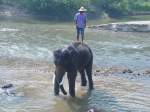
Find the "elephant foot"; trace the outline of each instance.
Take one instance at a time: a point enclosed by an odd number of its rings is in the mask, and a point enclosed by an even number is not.
[[[73,97],[75,97],[75,92],[70,92],[70,96]]]
[[[54,94],[55,96],[59,96],[59,94],[55,93]]]
[[[54,95],[57,96],[59,95],[59,90],[56,89],[54,92]]]
[[[94,88],[92,84],[90,87],[89,85],[89,90],[93,90]]]
[[[86,86],[88,84],[82,83],[81,86]]]
[[[70,94],[71,97],[75,98],[76,97],[74,93],[73,95]]]

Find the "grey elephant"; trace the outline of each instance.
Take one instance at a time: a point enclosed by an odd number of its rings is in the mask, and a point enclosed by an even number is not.
[[[92,90],[93,88],[92,72],[93,56],[91,49],[85,44],[84,43],[76,42],[75,42],[73,43],[67,47],[62,49],[55,50],[53,53],[54,57],[55,71],[54,88],[54,93],[55,95],[59,95],[59,89],[61,89],[62,89],[63,94],[64,89],[61,84],[61,88],[60,87],[60,83],[62,82],[63,77],[67,71],[67,75],[69,86],[69,92],[72,97],[75,97],[75,84],[77,73],[78,70],[81,75],[81,86],[86,86],[87,84],[86,76],[85,75],[85,71],[88,79],[89,90]]]

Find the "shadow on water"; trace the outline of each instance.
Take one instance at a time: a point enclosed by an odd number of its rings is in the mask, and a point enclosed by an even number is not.
[[[96,89],[94,90],[90,92],[90,91],[86,93],[82,94],[82,95],[78,93],[78,95],[80,95],[82,96],[77,96],[76,98],[66,97],[61,96],[57,98],[56,99],[56,103],[54,107],[54,111],[52,112],[61,112],[59,111],[64,112],[114,112],[118,110],[114,107],[117,107],[118,105],[118,104],[115,97],[112,95],[102,90],[103,91],[99,90],[96,90]]]

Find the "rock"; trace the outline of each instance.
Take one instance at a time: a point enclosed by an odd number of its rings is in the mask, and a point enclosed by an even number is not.
[[[96,72],[100,72],[99,68],[98,70],[97,68]]]
[[[100,67],[95,69],[93,73],[95,77],[96,76],[102,76],[100,75],[106,76],[114,74],[116,74],[120,73],[118,74],[123,73],[132,73],[133,71],[125,67],[121,66],[114,66],[110,67]]]
[[[144,74],[150,74],[150,70],[145,70]]]
[[[85,112],[106,112],[104,110],[93,108],[90,109]]]
[[[121,72],[123,73],[125,74],[126,73],[132,73],[134,72],[130,69],[126,69]]]
[[[139,73],[136,75],[140,76],[142,74]]]
[[[13,84],[8,84],[1,87],[3,89],[8,89],[13,87]]]
[[[148,68],[149,69],[137,70],[132,73],[136,76],[150,76],[150,69]]]
[[[1,93],[3,93],[9,96],[15,96],[15,90],[13,84],[7,84],[1,87]]]

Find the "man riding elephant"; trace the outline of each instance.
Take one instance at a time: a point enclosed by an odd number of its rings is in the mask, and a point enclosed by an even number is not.
[[[54,93],[55,95],[59,95],[60,84],[62,81],[63,77],[67,71],[67,75],[69,86],[69,92],[72,97],[75,97],[75,82],[77,74],[77,71],[79,71],[81,75],[81,86],[86,86],[87,84],[86,76],[85,75],[85,70],[88,80],[89,90],[92,90],[93,88],[92,72],[93,56],[91,49],[85,44],[78,42],[74,42],[74,43],[63,49],[59,49],[54,51],[54,63],[56,67],[55,71],[54,88]],[[61,87],[62,89],[62,86]]]

